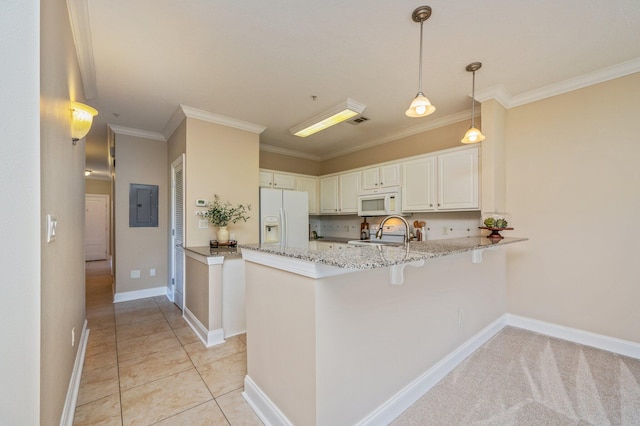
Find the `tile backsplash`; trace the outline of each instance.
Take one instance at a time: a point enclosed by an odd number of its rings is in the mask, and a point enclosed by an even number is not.
[[[428,213],[416,213],[405,217],[411,226],[415,220],[426,222],[426,239],[431,240],[480,235],[481,214],[478,210],[470,212],[450,212]],[[316,231],[318,236],[355,239],[360,239],[360,226],[364,218],[353,215],[343,216],[310,216],[310,231]],[[384,217],[367,217],[367,222],[373,224],[379,224]]]

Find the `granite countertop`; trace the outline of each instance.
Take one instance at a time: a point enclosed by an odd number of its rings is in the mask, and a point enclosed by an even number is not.
[[[345,243],[345,244],[351,241],[359,239],[358,237],[350,238],[334,237],[330,237],[326,236],[328,237],[311,238],[309,239],[310,243],[311,241],[326,242],[341,243]]]
[[[322,251],[310,249],[287,248],[277,244],[246,244],[239,247],[260,252],[273,254],[342,268],[363,269],[370,269],[391,266],[476,250],[499,247],[515,243],[526,241],[528,238],[506,237],[498,241],[492,240],[483,236],[475,236],[473,237],[466,237],[417,242],[410,242],[409,247],[388,245],[378,246],[354,246],[350,245],[339,249]]]
[[[211,248],[208,246],[198,246],[196,247],[183,247],[183,249],[206,257],[241,257],[241,250],[237,247],[225,247]]]

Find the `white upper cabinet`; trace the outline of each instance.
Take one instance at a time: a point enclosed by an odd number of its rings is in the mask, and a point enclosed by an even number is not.
[[[358,213],[358,194],[360,191],[360,173],[356,172],[348,173],[339,175],[339,196],[340,194],[339,213],[343,214],[348,213]]]
[[[265,171],[259,171],[259,183],[260,187],[266,187],[276,189],[287,189],[291,190],[295,189],[296,183],[296,176],[292,174],[284,174]]]
[[[479,210],[479,184],[478,147],[468,148],[438,155],[424,157],[402,163],[403,174],[402,183],[402,211],[407,212],[430,211]]]
[[[406,212],[419,211],[427,211],[436,210],[436,204],[435,191],[436,187],[435,183],[436,177],[435,169],[436,164],[435,157],[426,157],[408,161],[403,163],[402,194],[402,211]]]
[[[309,209],[309,214],[319,214],[318,203],[318,197],[317,192],[318,178],[310,177],[296,176],[296,190],[303,191],[308,193]]]
[[[352,172],[325,177],[320,179],[320,214],[357,214],[358,208],[358,194],[360,190],[360,172]]]
[[[338,175],[320,178],[320,213],[325,214],[338,214]]]
[[[363,190],[369,190],[383,188],[400,185],[401,181],[400,176],[400,163],[396,164],[392,164],[366,169],[361,172],[361,181]]]
[[[438,155],[438,209],[443,210],[479,209],[479,181],[478,158],[478,148]]]

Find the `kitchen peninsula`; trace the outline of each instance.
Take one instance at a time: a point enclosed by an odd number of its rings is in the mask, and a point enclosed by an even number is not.
[[[246,277],[247,345],[248,368],[245,380],[245,397],[264,420],[271,424],[331,425],[386,424],[410,405],[452,368],[502,327],[499,320],[506,312],[506,246],[526,240],[522,238],[505,238],[496,242],[485,237],[471,237],[411,243],[408,248],[387,245],[372,247],[349,246],[333,251],[290,249],[275,245],[242,245]]]

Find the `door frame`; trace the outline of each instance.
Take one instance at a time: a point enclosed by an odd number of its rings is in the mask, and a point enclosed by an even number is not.
[[[167,294],[170,300],[175,303],[176,271],[176,238],[175,234],[176,224],[176,202],[175,179],[176,171],[181,165],[182,171],[182,190],[183,194],[182,201],[182,213],[183,244],[185,229],[184,224],[185,220],[185,154],[183,153],[171,163],[171,213],[170,244],[169,250],[170,256],[170,272],[169,277],[170,281]],[[183,291],[183,305],[180,309],[184,309],[184,296],[185,292],[184,285],[184,259],[183,261],[182,275]]]
[[[105,235],[105,260],[109,260],[111,256],[110,255],[110,196],[106,194],[85,194],[85,225],[86,223],[86,210],[87,200],[90,198],[97,199],[101,199],[105,201],[106,216],[105,219],[105,227],[104,231]],[[86,259],[86,236],[83,244],[85,244],[85,261]]]

